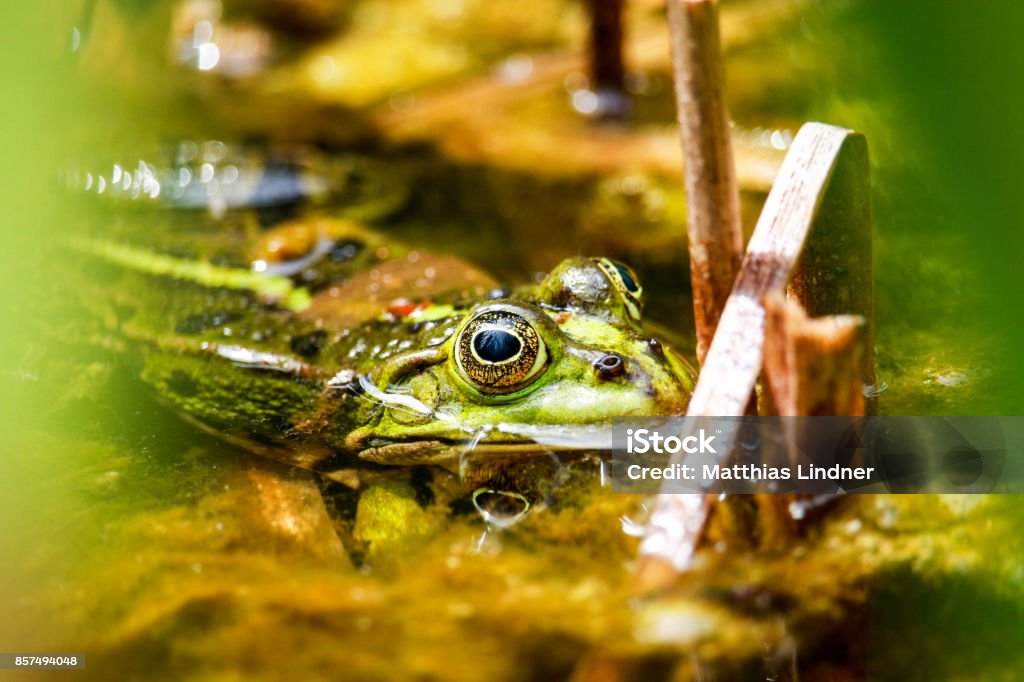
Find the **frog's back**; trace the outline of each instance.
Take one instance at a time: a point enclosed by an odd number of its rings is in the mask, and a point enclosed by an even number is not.
[[[104,235],[74,240],[73,247],[88,260],[87,276],[78,287],[83,303],[102,321],[109,334],[128,341],[141,362],[141,376],[163,400],[207,430],[246,447],[306,467],[328,459],[339,444],[309,426],[316,421],[326,394],[337,388],[336,377],[356,377],[396,353],[439,345],[450,335],[460,309],[494,285],[489,277],[462,261],[392,243],[378,233],[347,220],[311,216],[263,230],[238,219],[216,222],[195,215],[190,222],[173,213],[164,230],[155,229],[153,215],[137,230],[124,220]],[[351,411],[332,402],[332,433],[340,434],[368,417],[358,398],[349,396]]]

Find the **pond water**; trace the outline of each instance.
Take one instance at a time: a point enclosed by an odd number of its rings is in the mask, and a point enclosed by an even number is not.
[[[735,539],[708,547],[692,573],[666,595],[637,599],[631,572],[647,500],[610,493],[596,457],[561,464],[544,505],[509,529],[491,527],[468,505],[423,497],[422,472],[373,470],[361,499],[342,484],[286,467],[215,440],[180,420],[141,384],[133,359],[75,308],[81,277],[63,245],[68,236],[103,226],[151,230],[154,240],[181,216],[137,201],[82,190],[84,170],[160,158],[180,140],[223,140],[233,148],[300,150],[326,165],[355,155],[376,165],[370,186],[303,209],[360,220],[395,241],[467,259],[503,282],[522,282],[576,253],[612,256],[634,265],[649,295],[645,314],[692,355],[693,325],[682,227],[685,217],[664,22],[658,3],[638,0],[628,7],[631,120],[599,126],[572,109],[586,108],[583,7],[555,0],[358,2],[326,37],[304,27],[269,32],[243,11],[213,66],[201,24],[212,3],[98,2],[23,11],[10,19],[10,52],[35,70],[9,69],[25,99],[3,118],[11,143],[3,157],[8,206],[3,408],[8,429],[2,501],[2,651],[84,651],[89,666],[54,679],[586,680],[591,679],[1015,679],[1024,629],[1024,505],[1014,496],[878,496],[835,505],[783,551],[760,552]],[[864,131],[872,152],[877,350],[881,410],[889,414],[1019,414],[1021,408],[1015,169],[1021,140],[1012,86],[1022,55],[1009,36],[1015,7],[955,10],[921,2],[752,0],[722,3],[722,27],[745,225],[749,233],[786,146],[803,120],[819,120]],[[190,230],[221,230],[225,221],[196,211]],[[324,4],[310,0],[285,4],[314,15]],[[76,51],[61,50],[75,26]],[[266,211],[259,221],[294,216]]]

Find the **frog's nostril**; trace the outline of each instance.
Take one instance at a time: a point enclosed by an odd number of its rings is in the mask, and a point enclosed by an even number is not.
[[[621,376],[625,370],[625,363],[622,357],[616,354],[607,354],[595,362],[594,366],[598,376],[600,379],[609,380]]]

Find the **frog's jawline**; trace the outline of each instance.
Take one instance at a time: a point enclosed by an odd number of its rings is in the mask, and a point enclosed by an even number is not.
[[[478,443],[474,446],[472,440],[459,441],[442,439],[395,441],[381,439],[379,444],[359,450],[359,459],[381,464],[400,465],[433,464],[443,464],[462,460],[499,459],[511,457],[523,457],[544,455],[558,451],[580,450],[563,446],[542,445],[531,441],[496,443]]]

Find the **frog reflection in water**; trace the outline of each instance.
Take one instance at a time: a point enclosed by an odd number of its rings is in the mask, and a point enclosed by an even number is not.
[[[306,219],[267,231],[256,243],[234,234],[190,235],[188,257],[167,254],[166,244],[124,245],[125,239],[84,240],[78,246],[104,263],[111,296],[85,294],[94,306],[117,305],[119,333],[142,343],[143,377],[165,401],[206,430],[256,452],[324,474],[358,467],[358,462],[405,466],[431,465],[463,474],[470,492],[484,490],[528,503],[508,473],[539,455],[588,447],[587,435],[617,416],[683,413],[692,387],[692,371],[678,355],[641,330],[643,295],[637,276],[625,265],[603,258],[570,257],[538,282],[513,289],[496,289],[491,278],[458,259],[400,247],[344,219]],[[235,265],[211,265],[213,252],[224,262],[227,248],[236,250]],[[476,463],[486,475],[466,475]]]

